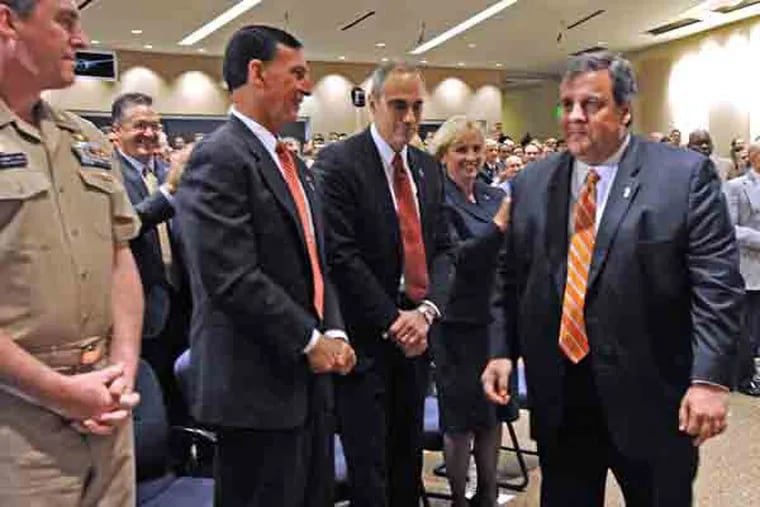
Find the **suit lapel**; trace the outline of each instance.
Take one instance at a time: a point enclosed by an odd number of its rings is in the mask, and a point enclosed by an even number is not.
[[[148,190],[140,174],[138,169],[133,166],[120,152],[117,152],[118,160],[121,166],[121,173],[126,182],[138,191],[140,198],[144,199],[148,197]]]
[[[420,218],[421,230],[425,230],[426,205],[425,207],[427,185],[424,171],[418,159],[411,146],[407,148],[408,167],[417,188],[417,194],[418,206],[420,214]]]
[[[230,120],[235,128],[237,129],[241,139],[243,139],[256,160],[256,165],[263,179],[272,192],[276,199],[287,212],[296,228],[299,237],[303,247],[306,251],[306,244],[302,228],[295,203],[285,180],[275,162],[259,139],[237,118],[231,116]]]
[[[385,219],[386,225],[391,232],[392,236],[391,240],[393,244],[397,245],[398,255],[403,255],[403,248],[400,238],[400,233],[397,213],[393,201],[390,188],[381,157],[373,139],[369,128],[363,132],[364,150],[363,159],[358,162],[366,164],[366,175],[368,183],[368,188],[375,192],[382,208],[382,214]]]
[[[545,239],[546,251],[548,255],[549,268],[559,295],[563,295],[567,272],[568,232],[569,220],[570,185],[573,158],[565,152],[560,158],[551,175],[547,190],[546,206],[545,213],[546,218]]]
[[[601,271],[608,255],[613,240],[622,220],[636,196],[639,186],[638,175],[641,165],[639,159],[639,142],[636,137],[631,136],[630,143],[620,162],[616,176],[610,189],[605,207],[597,233],[591,262],[587,292],[591,290]]]
[[[487,193],[483,191],[483,184],[477,180],[473,191],[476,196],[477,204],[471,202],[465,197],[463,193],[449,177],[446,175],[444,179],[447,196],[455,202],[458,208],[465,211],[479,220],[487,222],[491,220],[492,216],[489,212],[491,207],[485,202],[491,198]]]

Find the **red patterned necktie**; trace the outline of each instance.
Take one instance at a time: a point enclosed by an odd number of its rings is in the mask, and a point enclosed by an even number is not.
[[[418,303],[423,300],[427,293],[429,285],[425,252],[420,220],[416,207],[414,194],[410,180],[411,176],[404,166],[401,156],[396,152],[392,162],[393,172],[393,189],[397,201],[399,225],[403,244],[405,292],[408,298],[413,302]]]
[[[283,170],[288,187],[297,209],[308,251],[313,281],[313,303],[320,318],[323,318],[324,302],[324,282],[319,260],[314,229],[310,221],[305,194],[299,180],[296,167],[291,153],[283,143],[278,143],[276,149],[277,154]]]
[[[596,185],[600,178],[597,172],[591,167],[574,208],[574,223],[573,232],[568,253],[567,268],[567,276],[563,301],[561,324],[559,340],[560,347],[565,354],[572,362],[577,363],[589,354],[589,344],[585,324],[584,309],[590,265],[595,242],[596,200]]]

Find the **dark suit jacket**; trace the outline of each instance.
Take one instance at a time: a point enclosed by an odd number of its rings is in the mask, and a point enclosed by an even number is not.
[[[477,203],[471,203],[453,181],[445,176],[445,187],[446,205],[450,234],[457,246],[456,275],[449,288],[449,295],[446,310],[443,316],[443,321],[485,325],[491,321],[490,300],[499,249],[503,242],[504,235],[493,222],[493,218],[497,211],[505,194],[502,190],[488,185],[479,180],[475,181],[473,189]]]
[[[150,195],[141,175],[118,151],[116,156],[128,195],[141,221],[141,228],[138,235],[129,243],[141,277],[145,301],[143,324],[143,338],[149,339],[158,337],[165,327],[170,308],[170,286],[162,257],[159,238],[156,226],[162,223],[168,224],[174,213],[174,207],[160,191]],[[164,182],[167,172],[167,166],[158,162],[156,169],[156,176],[160,183]],[[173,248],[173,253],[179,249]]]
[[[337,301],[325,267],[321,208],[316,197],[313,178],[307,176],[302,162],[297,161],[300,177],[312,211],[325,282],[324,321],[320,322],[313,304],[313,284],[308,252],[295,205],[283,176],[263,145],[240,120],[232,116],[225,124],[198,144],[192,154],[177,196],[178,211],[190,274],[194,305],[191,329],[191,372],[195,394],[191,411],[200,422],[230,427],[260,429],[285,429],[300,426],[305,420],[310,389],[317,380],[310,370],[303,350],[309,342],[312,330],[343,329]]]
[[[328,226],[328,251],[335,284],[341,297],[341,303],[349,334],[358,357],[357,369],[366,368],[377,354],[382,335],[398,316],[399,283],[403,272],[403,247],[396,213],[381,159],[370,132],[366,131],[323,148],[313,168],[321,179],[320,189],[324,197],[325,215]],[[428,298],[444,312],[446,288],[451,261],[450,256],[451,242],[442,208],[444,200],[442,171],[434,159],[419,149],[408,146],[408,163],[417,188],[423,237],[430,280]]]
[[[665,439],[676,437],[680,401],[693,378],[730,386],[739,326],[742,287],[735,238],[713,163],[698,153],[632,138],[618,169],[596,237],[586,296],[585,315],[593,373],[607,425],[617,446],[633,456],[655,452]],[[534,435],[543,443],[552,443],[562,416],[564,361],[558,343],[568,244],[568,206],[573,157],[567,153],[536,162],[521,172],[512,187],[512,217],[496,290],[493,330],[495,356],[522,355],[525,359]]]

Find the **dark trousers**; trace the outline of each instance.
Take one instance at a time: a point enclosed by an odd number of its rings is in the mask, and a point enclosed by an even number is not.
[[[428,384],[429,364],[426,356],[408,360],[396,346],[389,342],[382,345],[382,357],[377,357],[368,369],[336,379],[336,399],[339,428],[347,462],[349,482],[349,496],[352,507],[418,507],[422,464],[422,431],[424,398]]]
[[[309,413],[305,425],[288,430],[217,429],[218,439],[214,473],[215,483],[215,507],[332,507],[334,503],[334,426],[331,406],[326,397],[327,389],[331,389],[329,378],[323,377],[311,388]]]
[[[699,454],[688,437],[676,435],[662,445],[655,455],[645,459],[633,458],[618,449],[610,437],[596,391],[588,358],[578,365],[568,365],[565,377],[563,419],[556,441],[549,443],[538,442],[542,478],[541,491],[541,507],[603,507],[607,472],[611,470],[620,485],[627,507],[689,507],[692,503],[692,483],[696,475]],[[677,424],[664,420],[663,424]]]
[[[743,327],[738,348],[738,371],[737,386],[747,386],[752,380],[756,373],[755,363],[754,359],[758,354],[760,347],[760,291],[747,291],[745,296],[744,309]]]
[[[167,413],[170,423],[174,425],[185,424],[189,416],[187,405],[177,383],[174,373],[174,362],[189,346],[188,334],[190,315],[190,308],[176,302],[174,296],[164,328],[157,337],[142,340],[141,349],[141,355],[152,367],[158,378],[167,408]]]

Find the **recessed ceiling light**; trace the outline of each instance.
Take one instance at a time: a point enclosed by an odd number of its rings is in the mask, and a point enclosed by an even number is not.
[[[502,65],[504,64],[498,63],[497,62],[496,67],[500,68],[504,66]]]
[[[385,57],[384,57],[380,60],[383,62],[388,62],[389,60],[389,58]]]
[[[346,57],[344,56],[339,56],[338,59],[342,61],[346,60]]]
[[[423,65],[425,65],[429,62],[427,60],[423,59],[422,61],[421,59],[419,63]]]
[[[468,46],[468,48],[473,49],[477,47],[478,46],[474,43],[469,43]]]
[[[457,66],[462,67],[465,65],[464,62],[459,62],[458,61]]]
[[[410,52],[410,54],[417,55],[421,54],[441,44],[467,30],[502,11],[517,2],[517,0],[500,0],[500,1],[483,10],[436,37],[422,44]]]
[[[180,45],[189,46],[198,42],[219,29],[252,8],[259,4],[262,0],[242,0],[215,18],[211,21],[188,35],[178,43]]]
[[[100,41],[98,40],[91,40],[90,43],[94,45],[100,44]]]
[[[143,32],[143,30],[139,29],[133,29],[132,31],[131,29],[131,34],[136,35],[141,35]]]
[[[607,47],[607,42],[602,41],[598,41],[597,44],[597,46],[602,47]]]
[[[380,48],[384,48],[386,47],[386,43],[382,42],[379,42],[375,44],[375,47]]]
[[[149,44],[145,44],[143,47],[145,48],[143,49],[153,49],[153,45]]]
[[[205,53],[208,51],[204,48],[198,48],[197,52],[198,51],[200,53]]]

